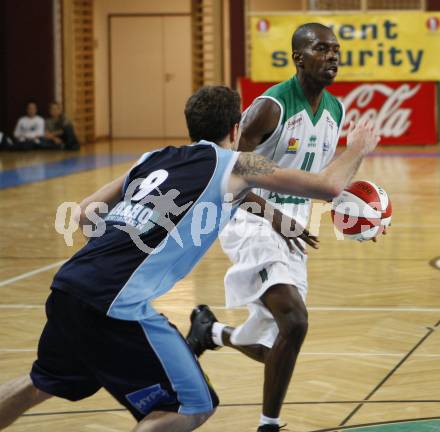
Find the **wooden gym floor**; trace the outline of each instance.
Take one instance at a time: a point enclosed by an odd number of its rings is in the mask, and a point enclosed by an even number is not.
[[[394,206],[393,225],[388,235],[375,244],[335,240],[328,213],[323,216],[320,229],[321,250],[309,252],[309,293],[310,327],[281,415],[291,432],[365,430],[359,425],[378,424],[367,431],[440,431],[440,270],[429,262],[440,256],[440,147],[419,148],[414,147],[384,148],[366,160],[357,178],[374,180],[388,191]],[[0,383],[27,372],[34,358],[39,335],[45,319],[43,307],[53,275],[63,260],[68,259],[83,243],[81,235],[76,233],[74,247],[67,247],[62,236],[54,228],[56,209],[64,201],[79,201],[103,184],[126,171],[138,155],[149,149],[178,141],[149,140],[132,140],[97,144],[84,149],[79,153],[0,153]],[[202,362],[222,401],[218,411],[200,430],[207,432],[234,431],[255,431],[259,416],[262,387],[262,366],[228,348],[203,355]],[[53,399],[35,408],[9,428],[10,432],[61,431],[119,432],[130,430],[135,423],[128,413],[103,391],[91,398],[75,403]],[[235,325],[245,319],[245,310],[224,310],[223,276],[229,262],[216,243],[193,273],[156,304],[185,333],[188,327],[188,316],[193,306],[199,303],[210,303],[221,321]],[[431,418],[414,423],[406,421]]]

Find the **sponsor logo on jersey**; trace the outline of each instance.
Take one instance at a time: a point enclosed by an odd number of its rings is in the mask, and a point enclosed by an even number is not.
[[[121,201],[115,206],[105,218],[106,221],[111,222],[122,222],[138,229],[143,233],[147,232],[154,227],[160,218],[160,214],[152,209],[140,204],[132,204],[125,201]]]
[[[324,142],[323,147],[323,152],[325,152],[329,151],[330,148],[330,144],[328,142]]]
[[[300,143],[299,139],[295,138],[292,137],[289,141],[288,143],[288,147],[286,153],[289,154],[296,154],[299,148],[300,144]]]
[[[310,201],[308,198],[305,198],[288,195],[284,195],[273,192],[272,191],[267,199],[277,204],[293,204],[297,205],[300,204],[304,204]]]
[[[333,130],[335,123],[328,115],[326,118],[326,120],[327,124],[330,129]]]
[[[177,402],[176,398],[168,393],[168,391],[162,388],[160,384],[156,384],[149,387],[144,388],[134,392],[126,395],[126,398],[130,403],[133,406],[141,413],[146,415],[157,405],[164,405],[173,404]]]
[[[317,145],[317,137],[315,135],[311,135],[313,136],[310,136],[308,144],[309,149],[310,148],[315,148]]]
[[[290,119],[287,121],[287,125],[286,126],[287,130],[291,130],[295,128],[300,126],[302,124],[303,118],[302,116],[298,116]]]

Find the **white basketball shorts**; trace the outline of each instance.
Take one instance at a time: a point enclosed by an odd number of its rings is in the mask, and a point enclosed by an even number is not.
[[[220,240],[223,250],[229,257],[233,264],[228,270],[225,276],[226,307],[233,308],[247,305],[249,312],[248,320],[234,331],[231,340],[236,345],[262,344],[268,347],[272,346],[278,333],[278,328],[272,315],[259,299],[267,289],[276,284],[285,284],[294,285],[298,290],[304,302],[307,294],[307,256],[298,250],[291,252],[284,240],[273,229],[270,223],[264,219],[239,209],[234,217],[223,230],[220,236]]]

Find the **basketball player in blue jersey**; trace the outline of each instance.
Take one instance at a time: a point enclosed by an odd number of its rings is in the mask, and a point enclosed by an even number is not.
[[[92,203],[104,203],[112,210],[106,215],[104,235],[93,238],[60,269],[54,278],[46,305],[47,321],[40,339],[37,358],[29,375],[11,381],[0,386],[0,429],[5,428],[28,409],[53,396],[74,401],[89,397],[103,387],[130,411],[138,422],[134,432],[182,432],[195,430],[212,415],[218,403],[217,397],[203,373],[193,352],[175,327],[152,307],[151,302],[168,291],[193,268],[216,238],[222,227],[232,216],[248,190],[257,186],[278,192],[328,199],[338,195],[356,172],[364,156],[375,148],[379,139],[369,124],[360,124],[349,134],[347,150],[320,174],[307,173],[294,169],[281,169],[274,163],[257,154],[233,152],[230,148],[236,143],[240,116],[240,102],[238,94],[225,87],[205,87],[189,98],[185,111],[190,135],[195,144],[178,148],[170,147],[144,154],[130,171],[102,188],[81,203],[80,224],[85,225],[89,223],[85,213]],[[207,207],[215,217],[202,216]],[[202,218],[205,222],[201,231],[196,228]],[[213,225],[211,230],[205,230],[210,218]]]

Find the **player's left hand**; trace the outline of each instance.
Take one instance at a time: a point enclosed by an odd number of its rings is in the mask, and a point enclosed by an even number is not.
[[[294,247],[292,246],[292,241],[303,254],[307,254],[307,252],[303,245],[298,239],[301,239],[307,244],[315,249],[319,249],[319,241],[318,237],[311,235],[308,230],[304,228],[303,233],[299,236],[294,238],[289,241],[288,240],[288,245],[291,252],[295,251]]]
[[[299,240],[300,239],[304,241],[307,244],[315,249],[319,249],[319,240],[317,236],[311,235],[309,231],[300,224],[294,219],[291,219],[290,226],[293,234],[285,234],[282,229],[281,223],[276,223],[274,227],[275,231],[284,239],[290,251],[293,253],[296,251],[295,247],[300,250],[303,254],[307,254],[306,250],[304,246]]]

